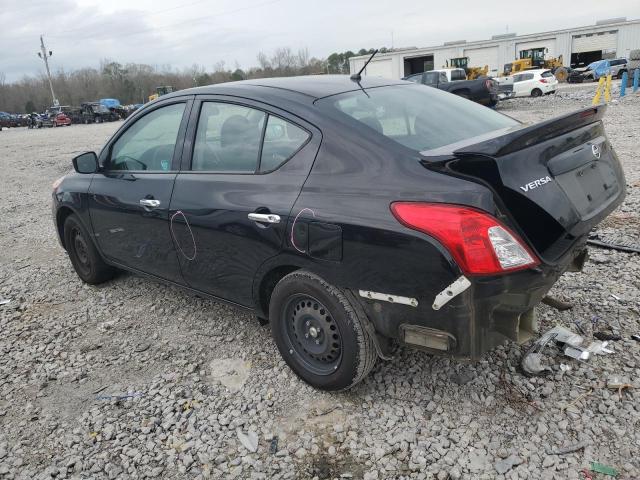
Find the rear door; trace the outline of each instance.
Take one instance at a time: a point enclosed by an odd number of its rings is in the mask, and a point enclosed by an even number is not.
[[[281,250],[291,209],[312,166],[321,138],[320,133],[315,127],[285,112],[248,100],[217,96],[203,96],[194,106],[188,128],[188,139],[185,143],[182,170],[177,177],[170,208],[170,224],[184,278],[191,287],[242,305],[252,306],[253,279],[260,265]]]
[[[184,97],[165,101],[149,109],[126,125],[101,152],[101,171],[94,176],[89,191],[89,206],[92,224],[98,244],[103,254],[110,260],[130,268],[176,282],[182,283],[176,252],[170,235],[168,211],[175,178],[179,167],[191,100]]]

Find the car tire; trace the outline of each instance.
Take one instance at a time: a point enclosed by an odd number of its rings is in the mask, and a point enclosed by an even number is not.
[[[272,336],[284,360],[301,379],[316,388],[329,391],[336,391],[349,389],[366,377],[373,367],[377,358],[374,341],[367,329],[368,320],[360,306],[350,301],[346,293],[314,274],[302,269],[287,275],[275,286],[270,301],[269,312]]]
[[[114,277],[116,270],[105,263],[96,248],[87,231],[76,215],[72,214],[66,218],[64,225],[64,243],[75,271],[84,282],[90,284],[97,284],[102,283]]]
[[[627,71],[625,70],[621,70],[617,73],[616,78],[618,79],[622,79],[623,74]]]
[[[531,92],[531,96],[534,97],[540,97],[542,95],[542,91],[540,89],[536,88],[534,88]]]

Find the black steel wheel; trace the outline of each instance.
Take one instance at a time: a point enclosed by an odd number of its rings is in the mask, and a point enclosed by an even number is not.
[[[367,327],[369,321],[357,301],[346,292],[330,284],[320,277],[308,271],[298,270],[284,277],[274,288],[269,305],[269,313],[272,335],[281,354],[288,365],[299,377],[314,387],[331,391],[348,389],[366,377],[374,365],[377,357],[375,345]]]
[[[96,248],[88,233],[78,218],[73,214],[66,218],[64,225],[64,244],[74,268],[79,277],[85,282],[91,284],[96,284],[101,283],[112,278],[115,273],[115,269],[105,263]]]
[[[324,305],[312,296],[301,294],[292,296],[288,299],[285,309],[285,316],[287,320],[281,324],[283,329],[282,333],[289,348],[294,350],[307,370],[317,375],[330,375],[337,369],[342,358],[342,339],[336,322]]]

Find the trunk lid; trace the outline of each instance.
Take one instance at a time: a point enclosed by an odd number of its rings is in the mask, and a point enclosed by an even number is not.
[[[530,126],[499,132],[495,135],[448,147],[450,152],[422,152],[424,166],[485,183],[494,191],[499,208],[511,218],[525,238],[542,258],[553,260],[566,252],[577,239],[587,233],[623,201],[625,193],[624,173],[616,155],[606,137],[601,119],[606,107],[593,107]]]

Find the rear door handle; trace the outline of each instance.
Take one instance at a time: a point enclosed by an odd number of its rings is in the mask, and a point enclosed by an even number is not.
[[[247,217],[251,220],[262,223],[271,223],[276,224],[280,222],[280,216],[276,214],[249,213]]]
[[[152,199],[140,199],[139,202],[143,207],[156,208],[156,207],[160,206],[160,200]]]

